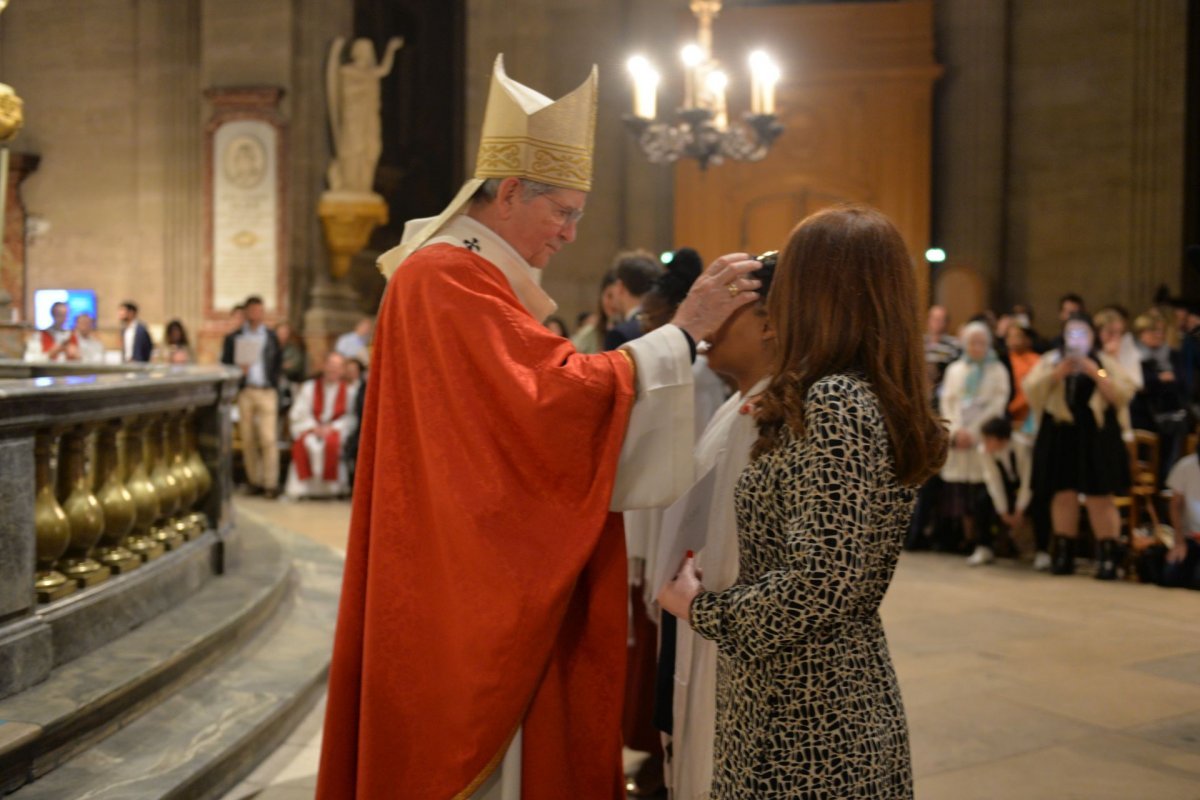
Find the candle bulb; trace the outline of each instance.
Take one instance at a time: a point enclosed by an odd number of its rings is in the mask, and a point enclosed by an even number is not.
[[[660,76],[643,56],[634,56],[627,61],[627,66],[633,78],[634,84],[633,100],[634,110],[634,115],[640,118],[654,120],[656,113],[656,95]]]
[[[681,58],[685,68],[684,72],[685,84],[684,107],[689,109],[697,107],[697,84],[698,70],[705,59],[703,50],[697,44],[689,44],[682,49]]]
[[[712,100],[712,109],[714,113],[714,124],[717,128],[722,130],[727,127],[726,102],[725,93],[728,86],[728,76],[723,71],[717,70],[708,74],[706,85]]]
[[[774,62],[770,62],[763,81],[763,89],[762,114],[775,114],[775,98],[776,86],[781,78],[781,70]]]
[[[646,87],[643,96],[644,102],[641,117],[652,120],[656,118],[656,107],[657,91],[660,81],[660,76],[655,70],[651,69],[645,73],[644,79]]]
[[[762,50],[756,50],[749,56],[749,63],[751,75],[751,113],[756,115],[764,113],[765,95],[765,82],[771,62],[766,52]]]

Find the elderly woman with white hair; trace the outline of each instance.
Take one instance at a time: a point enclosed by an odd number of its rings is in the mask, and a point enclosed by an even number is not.
[[[975,525],[977,519],[987,519],[988,515],[981,513],[980,504],[990,502],[984,483],[983,461],[978,451],[983,425],[992,418],[1004,416],[1011,392],[1011,381],[1007,371],[992,349],[992,333],[985,323],[976,321],[966,325],[961,332],[963,355],[946,369],[940,400],[940,414],[949,424],[950,450],[940,476],[948,484],[946,497],[951,515],[962,517],[964,534],[975,539],[976,548],[967,561],[972,567],[988,563],[994,559],[990,530],[984,525]]]

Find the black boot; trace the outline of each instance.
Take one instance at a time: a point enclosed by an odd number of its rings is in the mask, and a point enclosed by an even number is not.
[[[1051,569],[1051,573],[1055,575],[1069,575],[1074,573],[1075,565],[1075,539],[1060,535],[1054,535],[1053,559]]]
[[[1113,540],[1098,540],[1097,545],[1097,569],[1094,577],[1099,580],[1115,580],[1117,576],[1117,543]]]

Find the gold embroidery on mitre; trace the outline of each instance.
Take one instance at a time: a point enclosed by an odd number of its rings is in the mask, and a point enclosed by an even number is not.
[[[534,148],[532,154],[532,163],[530,167],[531,178],[540,182],[556,185],[569,185],[573,188],[580,188],[585,191],[590,187],[590,178],[592,171],[592,158],[590,154],[582,155],[564,153],[542,148]]]
[[[495,65],[475,172],[475,178],[522,177],[557,186],[588,191],[591,187],[597,102],[597,71],[595,67],[585,82],[558,101],[553,101],[508,78],[504,71],[503,57],[499,55]]]
[[[508,175],[517,173],[521,168],[521,148],[519,144],[485,142],[481,144],[477,158],[477,174],[482,170]]]

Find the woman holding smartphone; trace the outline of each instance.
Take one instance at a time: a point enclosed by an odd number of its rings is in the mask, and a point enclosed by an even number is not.
[[[1078,496],[1084,494],[1091,527],[1097,541],[1097,579],[1115,580],[1120,519],[1113,496],[1127,492],[1130,482],[1130,464],[1118,418],[1136,392],[1133,382],[1116,360],[1096,348],[1095,333],[1090,322],[1082,316],[1073,316],[1064,323],[1062,347],[1045,354],[1026,379],[1024,388],[1032,410],[1042,416],[1035,445],[1032,482],[1035,494],[1050,498],[1052,522],[1055,534],[1052,574],[1061,575],[1073,573],[1079,517]]]
[[[900,234],[882,213],[859,205],[818,211],[795,228],[780,258],[767,306],[777,348],[770,381],[757,406],[758,439],[734,492],[740,570],[733,585],[720,591],[706,591],[693,558],[687,558],[659,596],[660,605],[718,647],[714,763],[711,800],[847,799],[896,800],[913,797],[906,719],[878,609],[891,580],[921,484],[939,470],[946,457],[947,434],[930,407],[912,264]]]

